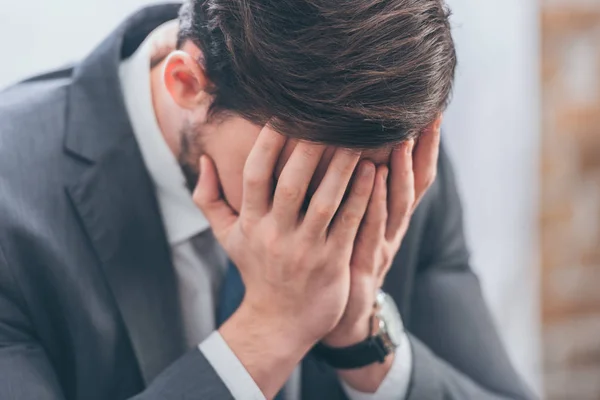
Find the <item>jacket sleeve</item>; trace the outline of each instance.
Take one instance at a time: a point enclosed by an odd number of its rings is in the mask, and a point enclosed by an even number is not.
[[[410,338],[413,351],[413,370],[407,399],[412,400],[426,399],[465,400],[535,399],[535,397],[525,386],[511,364],[496,330],[482,295],[479,282],[469,265],[469,256],[464,238],[461,206],[452,169],[446,154],[442,149],[438,166],[437,180],[432,187],[430,209],[418,269],[415,276],[415,283],[409,323]]]
[[[10,400],[32,399],[41,400],[56,400],[64,398],[58,379],[50,363],[42,346],[36,341],[26,314],[24,310],[25,306],[18,296],[18,288],[10,273],[6,260],[0,246],[0,398]]]
[[[19,293],[18,283],[12,276],[6,259],[0,246],[0,400],[62,400],[73,397],[64,393],[59,374],[55,370],[43,347],[36,337],[35,332],[28,318],[25,305]],[[151,400],[190,399],[207,400],[220,399],[228,400],[233,398],[228,390],[202,353],[197,349],[184,355],[158,376],[146,390],[132,398],[136,400]]]

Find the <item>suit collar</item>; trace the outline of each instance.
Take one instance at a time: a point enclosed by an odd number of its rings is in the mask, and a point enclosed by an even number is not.
[[[202,212],[194,203],[183,173],[177,159],[167,144],[159,126],[154,109],[152,96],[150,64],[152,48],[156,46],[157,34],[151,33],[139,47],[132,56],[120,63],[119,70],[120,81],[125,105],[132,127],[133,132],[141,151],[145,165],[154,183],[169,242],[173,246],[188,240],[211,227]],[[166,24],[173,24],[172,20]]]
[[[137,143],[132,139],[120,143],[119,148],[110,151],[92,167],[87,169],[67,190],[103,272],[125,326],[144,381],[148,384],[163,370],[186,351],[176,278],[172,265],[170,252],[150,178],[143,165]]]

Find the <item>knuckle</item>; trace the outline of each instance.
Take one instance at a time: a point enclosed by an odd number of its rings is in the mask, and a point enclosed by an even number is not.
[[[240,225],[239,225],[241,233],[246,237],[247,237],[251,236],[253,231],[257,224],[257,222],[253,219],[246,216],[242,217],[244,218],[240,218]]]
[[[315,245],[320,245],[324,242],[327,237],[325,228],[321,229],[314,226],[309,227],[311,228],[301,227],[298,236],[298,242],[293,244],[295,247],[302,248],[306,249],[308,251],[312,251]],[[313,217],[313,219],[319,219],[317,218]]]
[[[333,206],[329,204],[324,204],[323,203],[315,205],[315,212],[316,216],[320,219],[325,219],[330,217],[335,211],[334,207]]]
[[[299,199],[300,195],[301,192],[299,187],[287,184],[282,184],[284,185],[279,186],[276,192],[280,195],[282,200],[287,201],[295,201]]]
[[[348,227],[359,225],[362,219],[362,215],[354,211],[349,211],[341,214],[341,220],[342,224]]]
[[[248,188],[254,188],[260,186],[264,181],[264,177],[260,174],[254,171],[250,170],[245,170],[243,174],[243,178],[245,183]]]
[[[269,242],[271,243],[266,246],[266,251],[270,260],[272,260],[275,265],[279,265],[284,258],[285,254],[283,249],[282,246],[278,246],[279,241],[275,241],[273,242]]]
[[[274,224],[270,224],[264,229],[263,229],[260,236],[267,249],[278,248],[281,240],[282,235]]]

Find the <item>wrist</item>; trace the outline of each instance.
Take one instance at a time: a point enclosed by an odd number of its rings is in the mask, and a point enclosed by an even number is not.
[[[401,343],[404,330],[400,314],[392,298],[383,291],[379,291],[368,323],[363,322],[367,317],[362,318],[362,322],[346,328],[345,325],[341,325],[314,348],[315,354],[327,363],[337,369],[359,369],[375,363],[385,364],[387,358]],[[357,315],[365,315],[364,311]],[[363,333],[368,330],[368,334]]]
[[[296,325],[279,316],[274,316],[256,309],[244,301],[237,311],[219,328],[219,333],[267,398],[273,398],[284,384],[296,366],[315,343],[300,332]]]
[[[346,322],[342,320],[338,326],[320,341],[327,346],[337,348],[348,347],[361,342],[367,339],[375,329],[373,316],[372,313],[366,314],[352,320],[352,322]]]

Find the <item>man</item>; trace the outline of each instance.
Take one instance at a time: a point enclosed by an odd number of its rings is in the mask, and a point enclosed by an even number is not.
[[[498,339],[470,266],[462,232],[461,211],[450,166],[443,151],[438,154],[440,116],[448,100],[456,61],[446,12],[442,0],[256,1],[232,0],[191,0],[179,12],[177,50],[169,41],[170,25],[162,25],[176,18],[179,5],[154,6],[132,16],[76,67],[43,75],[9,88],[0,95],[0,396],[4,399],[330,399],[532,399],[513,370]]]

